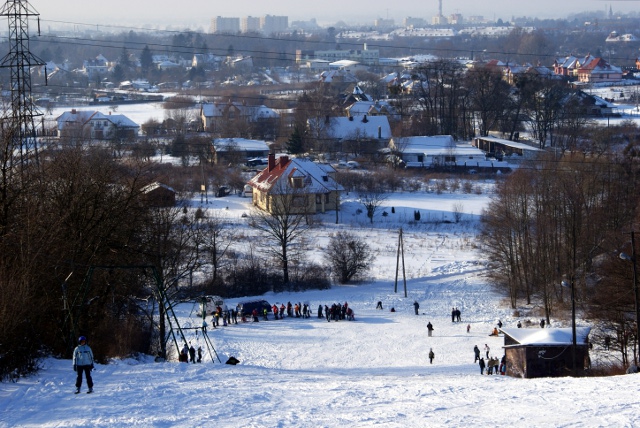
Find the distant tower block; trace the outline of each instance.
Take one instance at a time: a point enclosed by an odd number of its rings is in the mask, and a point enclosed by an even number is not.
[[[38,162],[38,155],[36,133],[34,122],[34,117],[41,116],[34,104],[31,95],[31,72],[34,67],[43,66],[44,62],[31,53],[29,49],[29,41],[28,20],[33,17],[38,17],[38,34],[39,32],[39,15],[30,5],[27,0],[8,0],[0,10],[0,16],[8,17],[9,53],[1,60],[0,67],[10,69],[11,98],[10,111],[3,112],[0,121],[3,143],[13,145],[8,153],[12,153],[9,163],[15,166],[19,164],[23,166],[34,161]]]

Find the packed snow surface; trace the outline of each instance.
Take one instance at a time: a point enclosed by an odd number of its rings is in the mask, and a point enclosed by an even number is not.
[[[516,318],[504,299],[493,290],[486,276],[487,267],[477,244],[478,218],[489,197],[485,195],[419,193],[390,195],[371,226],[352,195],[348,195],[336,226],[334,212],[321,216],[322,226],[314,229],[317,239],[309,257],[317,257],[330,232],[345,229],[361,234],[376,251],[378,257],[367,280],[355,285],[334,285],[330,290],[260,295],[272,304],[310,302],[312,317],[250,322],[212,328],[210,316],[208,334],[222,363],[232,355],[241,362],[236,365],[221,364],[196,329],[184,329],[188,341],[204,349],[204,363],[154,362],[152,356],[115,360],[94,370],[94,394],[73,394],[75,377],[70,360],[49,358],[42,361],[42,368],[36,375],[0,385],[0,427],[118,427],[129,426],[152,427],[196,426],[237,427],[445,427],[631,427],[640,425],[640,374],[610,377],[521,379],[497,375],[481,375],[472,348],[490,346],[490,355],[502,357],[504,338],[488,336],[499,319],[507,329],[528,318]],[[250,211],[249,199],[232,196],[213,200],[207,207],[242,222],[241,214]],[[354,310],[356,321],[328,322],[317,317],[318,304],[346,303]],[[195,303],[181,303],[177,310],[182,328],[201,326]],[[400,266],[396,293],[395,284],[399,227],[403,227],[407,297]],[[609,357],[598,343],[592,352],[593,365]],[[566,313],[551,320],[552,326],[568,327]],[[460,308],[462,322],[451,321],[451,308]],[[465,212],[459,223],[451,222],[455,210]],[[427,322],[435,326],[433,337],[427,337]],[[421,222],[413,222],[413,211],[421,210]],[[430,348],[436,355],[432,365],[427,358]],[[414,314],[414,301],[419,302],[419,315]],[[226,300],[229,307],[244,299]],[[580,318],[577,325],[587,327],[589,322]],[[381,301],[384,309],[376,309],[376,302]],[[539,328],[532,316],[532,328]]]

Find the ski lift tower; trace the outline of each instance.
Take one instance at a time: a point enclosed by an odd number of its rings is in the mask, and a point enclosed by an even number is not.
[[[1,116],[0,121],[2,135],[3,157],[7,156],[8,168],[19,167],[22,171],[28,163],[38,163],[38,155],[34,117],[42,115],[34,105],[31,95],[31,72],[34,67],[41,67],[45,63],[29,51],[29,20],[36,16],[38,24],[38,35],[40,31],[39,15],[31,6],[27,0],[7,0],[0,10],[0,16],[8,17],[9,50],[0,63],[0,67],[10,69],[10,84],[11,100],[9,110],[4,112]],[[45,83],[46,81],[46,67],[45,69]]]

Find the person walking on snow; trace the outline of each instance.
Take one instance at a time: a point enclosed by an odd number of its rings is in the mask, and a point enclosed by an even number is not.
[[[484,350],[485,350],[487,360],[489,358],[490,346],[489,348],[488,344],[485,344]]]
[[[189,348],[187,344],[185,343],[180,353],[179,360],[181,362],[183,362],[188,363],[189,353]]]
[[[476,344],[474,347],[474,352],[475,356],[474,363],[480,359],[480,349],[479,349]]]
[[[91,348],[86,343],[86,336],[80,336],[78,340],[79,344],[75,349],[73,353],[73,370],[77,373],[76,384],[76,394],[80,392],[80,388],[82,384],[82,377],[84,372],[86,378],[88,389],[87,393],[93,393],[93,381],[90,373],[94,366],[94,357]]]
[[[480,371],[481,375],[484,374],[485,364],[485,362],[483,358],[480,358],[479,363]]]
[[[192,344],[189,349],[189,362],[196,364],[195,358],[196,354],[196,350]]]
[[[428,332],[428,336],[431,337],[432,337],[432,333],[434,329],[432,324],[429,322],[427,325]]]
[[[415,300],[413,306],[414,304],[415,315],[419,315],[419,303],[416,301]]]
[[[430,351],[428,355],[429,356],[430,364],[432,364],[434,357],[434,353],[431,347],[430,350]]]

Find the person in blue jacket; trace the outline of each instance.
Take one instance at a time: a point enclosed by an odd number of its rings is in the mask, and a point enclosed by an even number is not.
[[[79,344],[75,349],[73,353],[73,370],[77,373],[76,384],[76,394],[80,392],[80,388],[82,384],[82,377],[84,372],[86,379],[88,388],[89,388],[87,393],[93,393],[93,381],[90,373],[94,366],[94,360],[91,348],[87,344],[86,336],[80,336],[78,340]]]

